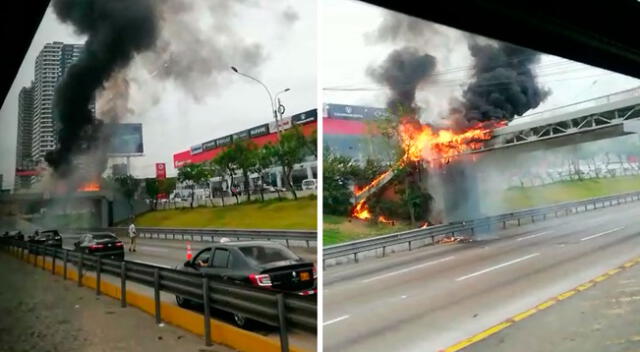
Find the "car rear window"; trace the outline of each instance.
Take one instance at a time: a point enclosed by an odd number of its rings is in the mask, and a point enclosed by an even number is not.
[[[92,235],[92,238],[96,240],[112,239],[116,239],[117,237],[111,234],[96,234]]]
[[[300,258],[289,250],[285,248],[281,247],[269,246],[246,246],[244,247],[239,247],[239,249],[248,259],[256,264],[266,264],[280,261],[289,260],[296,260]]]

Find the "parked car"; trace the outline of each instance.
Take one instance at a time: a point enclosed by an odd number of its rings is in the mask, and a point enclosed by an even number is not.
[[[317,292],[316,284],[317,278],[315,266],[312,262],[304,260],[283,245],[266,241],[236,241],[219,243],[201,250],[190,260],[175,268],[182,271],[203,273],[212,278],[240,284],[253,286],[261,289],[305,295],[311,295]],[[246,326],[247,320],[244,316],[234,313],[234,319],[237,326],[242,327]],[[184,307],[194,302],[180,296],[176,296],[176,300],[179,306]]]
[[[74,247],[75,251],[81,252],[86,254],[95,255],[105,258],[124,260],[124,244],[119,238],[112,233],[106,232],[101,232],[99,233],[90,233],[81,235],[78,241],[74,242]]]
[[[63,243],[62,237],[58,231],[59,230],[53,230],[37,231],[32,235],[28,241],[28,243],[33,244],[49,247],[57,248],[62,249],[62,241]]]
[[[317,183],[316,179],[306,179],[302,181],[302,190],[317,190]]]

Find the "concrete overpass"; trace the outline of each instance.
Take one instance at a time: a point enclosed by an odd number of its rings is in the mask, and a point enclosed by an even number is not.
[[[640,87],[631,89],[553,109],[519,118],[505,127],[494,130],[493,138],[482,148],[473,153],[484,152],[505,148],[517,148],[519,152],[531,151],[571,145],[603,139],[612,138],[640,132]]]

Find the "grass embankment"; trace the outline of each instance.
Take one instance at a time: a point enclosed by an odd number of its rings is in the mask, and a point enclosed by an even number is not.
[[[581,181],[567,181],[541,186],[518,188],[512,188],[506,191],[504,197],[504,202],[510,210],[524,209],[565,202],[585,199],[635,191],[640,190],[640,176],[626,176],[622,177],[598,179],[593,179]]]
[[[192,209],[188,208],[150,211],[137,217],[135,222],[138,227],[169,227],[216,228],[269,229],[294,229],[315,230],[317,226],[317,200],[313,198],[302,198],[296,201],[292,200],[270,200],[263,202],[253,202],[248,204],[232,205],[221,207],[201,207]]]
[[[323,231],[323,242],[324,246],[344,242],[391,233],[403,231],[414,228],[405,223],[398,223],[394,226],[387,224],[372,224],[364,221],[337,216],[329,215],[324,214],[323,219],[324,228]]]
[[[505,208],[501,212],[505,212],[560,203],[635,191],[640,190],[640,176],[625,176],[615,178],[595,179],[580,181],[567,181],[541,186],[508,189],[504,194],[503,201]],[[324,214],[323,242],[325,246],[329,245],[408,230],[413,228],[407,222],[394,226],[390,226],[386,224],[371,224],[357,220],[349,221],[349,218]]]

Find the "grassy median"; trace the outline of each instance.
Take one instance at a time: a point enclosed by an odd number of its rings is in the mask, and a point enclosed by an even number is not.
[[[393,226],[386,224],[377,224],[349,218],[324,214],[323,219],[324,226],[323,233],[323,243],[325,246],[333,244],[386,234],[408,230],[413,228],[407,223],[398,223]]]
[[[232,205],[221,207],[201,207],[192,209],[188,208],[152,211],[137,217],[135,221],[136,225],[142,227],[170,227],[217,228],[271,229],[296,229],[315,230],[317,226],[317,202],[314,196],[313,198],[303,198],[296,200],[270,200],[263,202],[253,202],[248,204]]]

